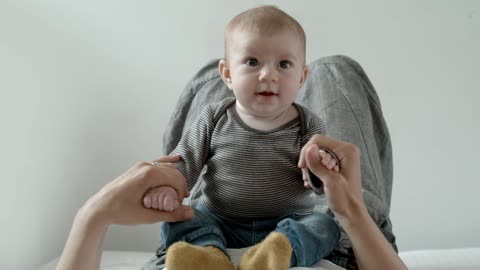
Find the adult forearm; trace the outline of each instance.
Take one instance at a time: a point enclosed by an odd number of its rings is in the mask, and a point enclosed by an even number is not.
[[[172,162],[179,161],[179,156],[171,156],[158,159],[155,166],[151,163],[138,162],[127,171],[106,185],[102,189],[89,199],[77,213],[61,258],[57,266],[57,270],[72,269],[79,270],[90,270],[99,269],[105,235],[110,224],[126,225],[149,224],[161,221],[181,221],[190,219],[195,215],[192,208],[182,205],[172,212],[167,212],[144,208],[141,202],[146,192],[151,189],[161,186],[171,186],[178,192],[180,202],[188,195],[187,186],[184,178]]]
[[[349,235],[358,265],[360,270],[388,269],[392,270],[401,269],[408,269],[385,238],[373,220],[368,213],[367,209],[360,206],[358,206],[357,211],[354,211],[354,216],[347,219],[339,220],[346,233]]]
[[[80,209],[76,216],[64,250],[56,269],[61,270],[73,269],[78,270],[92,270],[99,269],[104,240],[108,227],[104,222],[95,217],[91,210],[84,206],[84,207]]]

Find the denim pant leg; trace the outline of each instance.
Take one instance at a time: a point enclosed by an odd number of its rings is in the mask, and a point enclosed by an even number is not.
[[[291,263],[291,266],[310,266],[319,261],[329,254],[336,246],[340,238],[340,230],[333,218],[325,214],[316,212],[307,216],[286,218],[279,222],[275,231],[285,234],[292,245],[293,251]]]
[[[171,245],[179,241],[184,241],[197,246],[214,246],[225,252],[226,252],[226,241],[217,217],[212,213],[203,207],[196,207],[194,217],[190,220],[179,222],[163,222],[160,226],[160,234],[161,240],[167,249]]]

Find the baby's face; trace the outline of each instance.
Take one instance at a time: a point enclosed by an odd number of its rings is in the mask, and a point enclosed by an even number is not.
[[[229,72],[223,73],[228,86],[234,93],[237,99],[237,105],[241,106],[243,110],[257,116],[274,116],[284,111],[291,105],[304,82],[307,72],[304,56],[304,48],[297,34],[291,31],[281,31],[271,36],[238,30],[230,35],[226,65]]]

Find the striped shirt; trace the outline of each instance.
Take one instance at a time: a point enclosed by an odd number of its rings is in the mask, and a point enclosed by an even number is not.
[[[325,127],[322,120],[307,109],[294,103],[299,115],[291,121],[273,130],[265,131],[254,129],[248,126],[241,120],[236,111],[234,98],[228,98],[220,102],[207,106],[191,126],[187,129],[173,153],[178,154],[183,158],[176,166],[187,179],[190,190],[198,180],[204,181],[203,200],[205,206],[223,218],[231,220],[242,220],[279,217],[290,214],[306,215],[312,213],[314,205],[310,196],[311,190],[304,187],[301,172],[297,165],[301,148],[310,139],[313,134],[325,134]]]

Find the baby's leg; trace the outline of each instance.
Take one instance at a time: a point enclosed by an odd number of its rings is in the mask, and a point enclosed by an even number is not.
[[[179,203],[178,196],[177,192],[172,187],[168,186],[162,186],[150,190],[144,195],[143,203],[146,208],[151,208],[160,210],[165,211],[172,211],[179,207]]]

